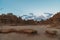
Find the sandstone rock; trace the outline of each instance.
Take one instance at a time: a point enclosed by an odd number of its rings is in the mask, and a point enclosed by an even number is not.
[[[21,29],[23,30],[19,30],[18,33],[22,33],[31,34],[37,34],[37,31],[32,29]]]
[[[46,30],[45,32],[46,34],[54,36],[57,35],[57,31],[55,30]]]

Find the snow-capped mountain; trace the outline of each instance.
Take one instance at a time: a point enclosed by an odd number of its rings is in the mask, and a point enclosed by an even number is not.
[[[28,14],[30,15],[24,15],[20,16],[23,18],[21,19],[27,20],[31,20],[32,19],[36,21],[46,20],[47,19],[51,17],[53,15],[49,13],[43,13],[48,16],[46,16],[46,17],[42,15],[38,16],[38,17],[32,13]]]
[[[29,20],[34,19],[35,15],[34,17],[33,13],[28,14],[30,15],[26,15],[20,16],[23,18],[21,19]]]
[[[51,13],[43,13],[45,14],[47,19],[53,16],[53,14]]]

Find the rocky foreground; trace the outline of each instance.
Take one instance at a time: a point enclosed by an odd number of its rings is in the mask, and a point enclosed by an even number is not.
[[[0,29],[11,29],[22,30],[26,30],[21,32],[26,32],[28,33],[23,33],[25,34],[21,33],[12,32],[10,33],[0,33],[0,40],[60,40],[60,29],[52,28],[51,29],[49,25],[30,25],[26,26],[0,26]],[[36,31],[36,34],[32,34],[31,32],[32,32],[34,31],[30,31],[32,30]],[[3,32],[4,32],[4,31],[3,30]],[[6,31],[5,30],[5,32],[6,32]],[[30,32],[30,33],[29,33],[29,32]]]

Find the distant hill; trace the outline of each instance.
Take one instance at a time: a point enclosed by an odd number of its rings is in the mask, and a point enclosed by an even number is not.
[[[42,21],[39,23],[44,25],[45,24],[51,25],[51,27],[53,27],[60,26],[60,12],[57,12],[54,16],[44,21]]]
[[[40,22],[40,24],[47,24],[55,26],[60,25],[60,12],[57,13],[52,17],[46,20]]]
[[[57,13],[52,17],[46,20],[43,20],[44,17],[42,16],[40,16],[36,18],[37,17],[32,14],[29,16],[25,15],[17,17],[17,16],[12,13],[2,14],[0,16],[0,25],[8,25],[12,26],[23,25],[49,25],[47,24],[54,26],[60,25],[60,12]],[[22,17],[27,17],[27,19],[31,18],[33,19],[27,20],[24,19],[23,21]],[[42,21],[36,21],[37,19],[40,20]],[[32,18],[35,17],[34,19]]]
[[[60,12],[58,12],[51,18],[53,26],[59,26],[60,24]]]
[[[1,14],[0,17],[0,25],[9,25],[13,26],[16,25],[14,26],[19,25],[32,25],[37,24],[37,22],[33,20],[27,20],[27,21],[22,19],[21,17],[18,17],[12,13],[8,13],[6,14]]]

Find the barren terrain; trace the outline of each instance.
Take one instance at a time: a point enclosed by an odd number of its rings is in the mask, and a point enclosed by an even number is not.
[[[6,29],[5,28],[9,29],[10,28],[14,28],[18,30],[21,29],[33,29],[38,31],[38,34],[34,35],[25,34],[17,33],[12,33],[4,34],[0,33],[0,40],[60,40],[60,32],[59,34],[60,29],[50,28],[49,27],[49,25],[30,25],[26,26],[0,26],[0,28]],[[45,32],[47,29],[54,29],[58,31],[57,36],[53,37],[52,36],[50,37],[45,34]]]

